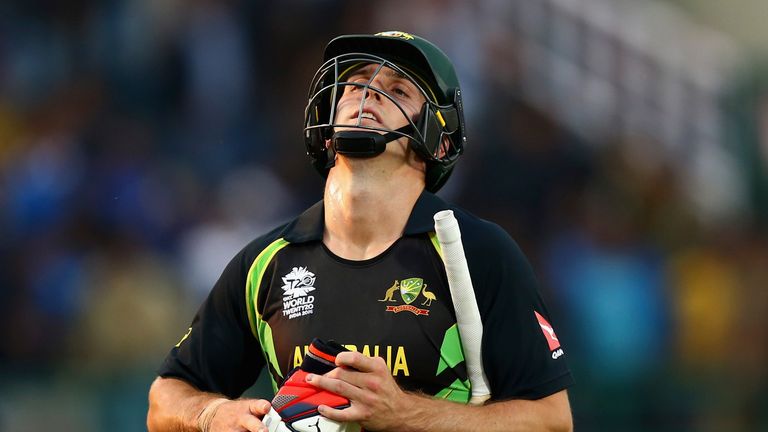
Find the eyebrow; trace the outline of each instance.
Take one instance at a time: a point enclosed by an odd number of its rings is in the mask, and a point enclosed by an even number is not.
[[[366,64],[368,65],[363,65],[350,71],[346,76],[349,77],[360,74],[367,75],[373,74],[373,72],[379,67],[373,64]],[[409,80],[405,75],[397,71],[390,68],[385,69],[387,70],[382,69],[377,73],[381,74],[385,74],[387,76],[405,80]],[[376,66],[369,71],[363,71],[367,68],[372,66]]]
[[[384,71],[387,75],[401,79],[408,79],[405,75],[397,71],[390,69],[386,71]]]
[[[413,81],[404,74],[387,66],[386,70],[383,69],[378,72],[385,74],[385,76],[396,79],[413,88],[413,90],[419,93],[423,96],[425,101],[434,100],[434,93],[429,87],[425,82],[426,89],[432,94],[432,100],[428,95],[424,94],[424,90],[421,89],[418,84]],[[356,75],[367,75],[370,82],[370,75],[379,68],[380,65],[375,63],[368,63],[351,67],[349,71],[345,71],[341,76],[344,81],[348,81]],[[368,71],[364,69],[369,68]]]
[[[420,89],[420,85],[415,82],[402,73],[388,67],[385,72],[388,76],[396,78],[416,87],[418,92],[419,90],[425,98],[425,100],[432,101],[437,100],[434,90],[431,87],[425,80],[417,75],[414,77],[419,80],[424,87]],[[373,67],[374,71],[381,65],[376,63],[364,63],[362,62],[350,67],[339,75],[339,78],[348,81],[353,76],[357,74],[363,74],[362,70],[368,67]]]

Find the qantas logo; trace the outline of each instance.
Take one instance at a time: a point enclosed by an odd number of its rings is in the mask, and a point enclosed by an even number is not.
[[[546,319],[541,315],[534,310],[535,316],[542,331],[547,341],[550,351],[552,351],[552,358],[556,359],[563,355],[564,353],[560,346],[560,342],[555,333],[554,329]]]

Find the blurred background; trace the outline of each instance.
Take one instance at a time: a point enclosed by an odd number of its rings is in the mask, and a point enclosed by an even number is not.
[[[187,329],[188,322],[229,259],[250,240],[320,199],[323,183],[305,158],[301,131],[306,92],[327,41],[337,34],[397,29],[421,35],[440,45],[456,62],[466,101],[469,141],[464,158],[440,195],[502,225],[515,237],[534,264],[577,383],[570,392],[577,431],[768,431],[768,39],[764,0],[621,1],[617,0],[389,0],[385,1],[317,0],[250,1],[242,0],[31,0],[0,2],[0,431],[144,431],[147,391],[159,363]]]

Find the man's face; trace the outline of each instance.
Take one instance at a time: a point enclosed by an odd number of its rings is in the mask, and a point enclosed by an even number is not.
[[[370,89],[366,93],[362,87],[346,85],[337,106],[336,123],[353,126],[358,125],[394,130],[407,125],[408,121],[401,110],[390,100],[381,94]],[[369,64],[359,68],[351,73],[344,81],[365,84],[369,82],[371,87],[375,87],[382,90],[398,102],[405,112],[408,118],[412,119],[420,112],[425,100],[420,90],[407,78],[390,68],[384,67],[376,74],[379,64]],[[361,99],[364,95],[365,101],[362,105],[362,116],[360,116],[361,108]],[[341,130],[354,129],[354,127],[345,128],[337,127],[337,131]]]

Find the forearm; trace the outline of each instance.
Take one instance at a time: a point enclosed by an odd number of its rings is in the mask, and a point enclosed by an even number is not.
[[[149,394],[149,409],[147,419],[147,427],[150,432],[161,432],[165,431],[182,432],[198,432],[198,417],[208,403],[223,396],[215,394],[203,392],[183,381],[171,378],[157,378],[152,385]]]
[[[485,432],[502,431],[506,432],[521,431],[572,431],[572,422],[567,395],[565,391],[534,401],[524,400],[512,400],[492,403],[482,406],[463,405],[409,393],[403,401],[403,422],[396,430],[403,432],[463,432],[476,430]]]

